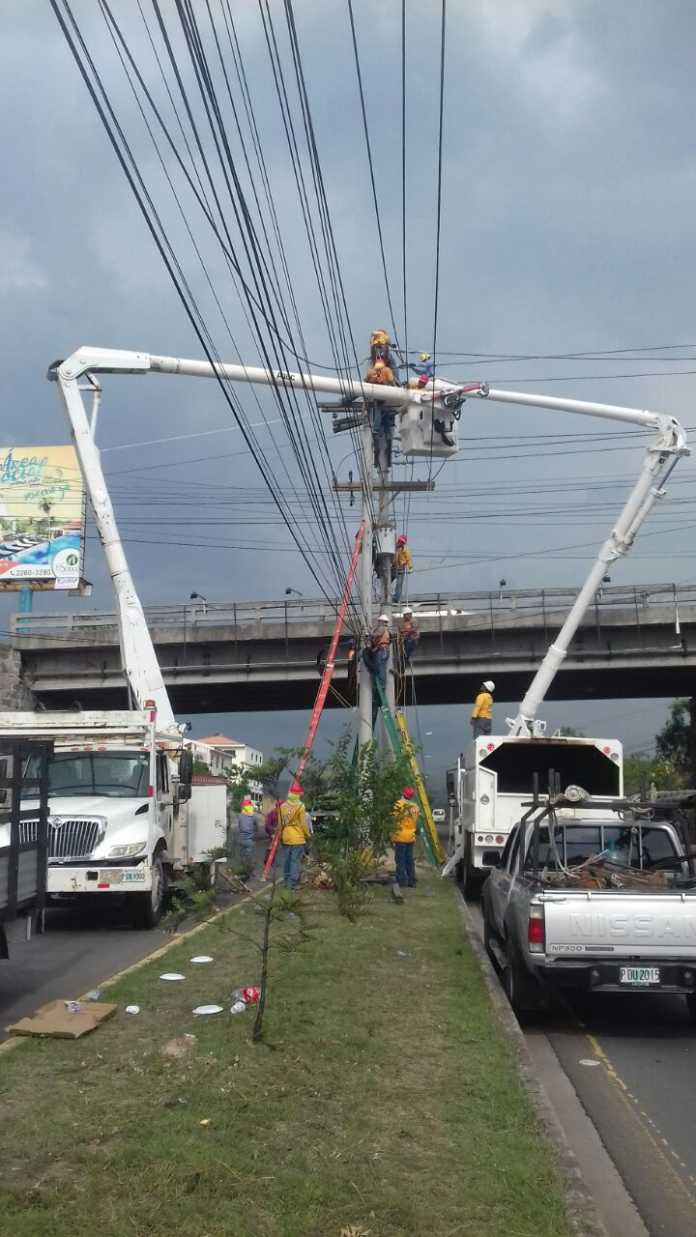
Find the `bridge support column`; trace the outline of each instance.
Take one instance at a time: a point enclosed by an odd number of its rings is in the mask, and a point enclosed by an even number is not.
[[[0,698],[3,710],[33,710],[35,706],[35,698],[30,686],[23,677],[22,660],[21,655],[16,649],[5,647],[0,650]]]

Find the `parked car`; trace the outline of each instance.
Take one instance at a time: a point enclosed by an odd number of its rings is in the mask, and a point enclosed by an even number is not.
[[[445,809],[441,808],[432,808],[432,814],[435,824],[444,824],[446,820],[446,814]]]

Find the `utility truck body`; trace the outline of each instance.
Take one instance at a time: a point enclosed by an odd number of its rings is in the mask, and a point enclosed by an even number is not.
[[[579,785],[589,795],[620,799],[623,794],[623,749],[618,740],[580,737],[534,737],[506,735],[487,735],[475,739],[459,758],[456,768],[448,773],[450,803],[453,814],[454,853],[461,855],[455,871],[467,897],[476,896],[488,872],[497,864],[511,829],[522,818],[524,803],[529,801],[536,783],[545,788],[552,770],[559,777],[562,786]]]
[[[188,810],[191,778],[191,756],[170,733],[158,733],[155,709],[140,711],[107,711],[63,713],[37,712],[0,713],[0,745],[5,737],[52,741],[53,750],[48,760],[48,866],[47,895],[57,901],[86,896],[99,898],[130,895],[135,922],[148,928],[159,922],[165,889],[179,868],[208,861],[206,850],[215,843],[198,828],[194,851],[189,843]],[[39,828],[38,802],[29,793],[22,796],[21,841],[32,844]],[[32,777],[34,757],[29,755],[26,773]]]

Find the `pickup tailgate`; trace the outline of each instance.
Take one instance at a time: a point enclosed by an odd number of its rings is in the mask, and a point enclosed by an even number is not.
[[[543,894],[541,900],[544,906],[546,955],[561,957],[629,955],[636,958],[685,957],[696,958],[696,893],[675,891],[662,893],[648,892],[585,891],[560,894]]]

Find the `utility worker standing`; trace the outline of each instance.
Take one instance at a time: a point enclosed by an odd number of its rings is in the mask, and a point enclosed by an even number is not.
[[[238,825],[240,852],[240,858],[246,879],[253,875],[258,821],[251,798],[246,797],[242,799],[240,811],[238,815]]]
[[[471,715],[472,737],[475,739],[482,735],[489,735],[492,730],[493,693],[495,689],[495,683],[491,680],[487,680],[482,683],[481,688],[476,697]]]
[[[379,616],[377,625],[372,629],[369,636],[368,647],[363,650],[363,660],[371,674],[380,680],[383,686],[386,686],[386,675],[390,652],[391,636],[389,625],[390,621],[389,616],[383,614]]]
[[[402,618],[399,625],[399,636],[403,652],[404,662],[408,667],[412,656],[416,649],[419,641],[420,635],[418,628],[413,617],[413,611],[407,606],[403,611]]]
[[[394,826],[391,836],[395,855],[395,884],[401,886],[416,887],[416,880],[414,858],[414,849],[419,811],[418,805],[414,802],[415,790],[408,785],[393,808]]]
[[[406,574],[413,572],[413,559],[407,543],[407,535],[401,534],[397,539],[393,565],[394,584],[392,601],[395,605],[400,601]]]
[[[305,847],[311,837],[311,830],[306,810],[302,801],[303,789],[297,781],[291,784],[287,799],[281,803],[278,809],[278,819],[281,830],[281,840],[284,860],[283,869],[285,887],[293,891],[299,882]]]
[[[395,412],[381,400],[373,400],[368,405],[368,411],[373,432],[373,438],[375,463],[379,463],[379,436],[383,433],[386,449],[386,458],[387,468],[391,465],[392,442],[395,423]],[[392,386],[398,385],[393,371],[389,363],[381,356],[377,356],[368,369],[365,375],[365,382],[380,385]]]

